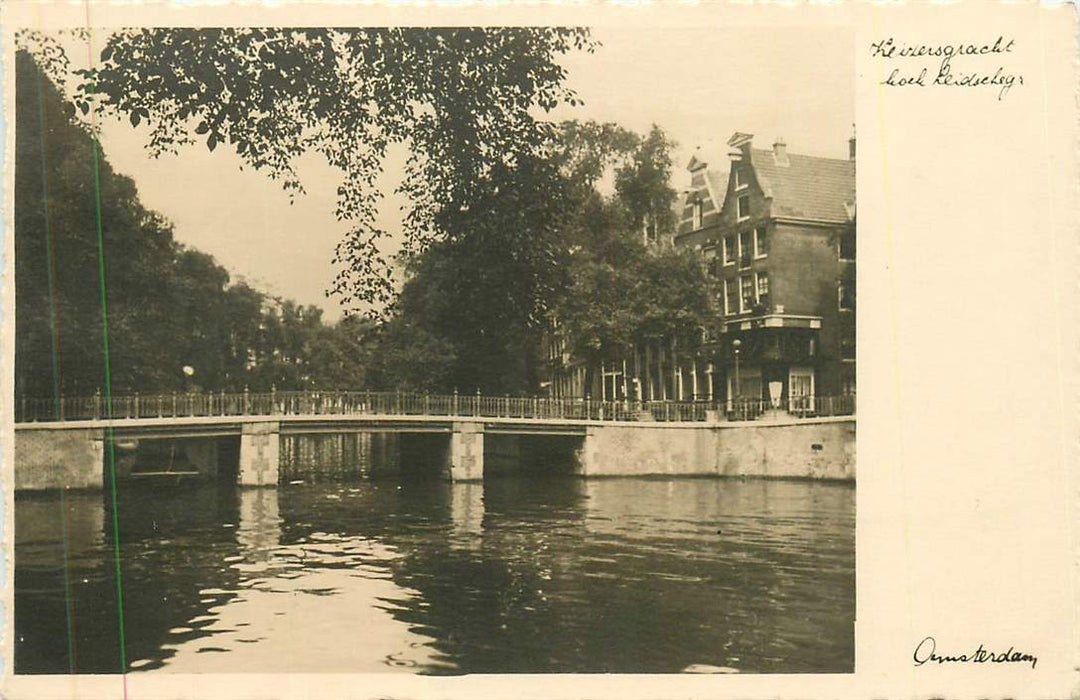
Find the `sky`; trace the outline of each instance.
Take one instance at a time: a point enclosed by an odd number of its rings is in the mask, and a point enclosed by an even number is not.
[[[674,184],[677,190],[690,184],[685,167],[698,146],[714,159],[726,157],[726,140],[736,131],[754,134],[757,147],[769,147],[780,136],[787,142],[789,152],[845,158],[854,122],[854,60],[852,32],[845,28],[696,28],[658,29],[597,27],[591,31],[602,44],[594,54],[573,54],[562,58],[569,84],[584,102],[583,107],[559,107],[550,118],[612,121],[641,133],[657,123],[676,142]],[[302,158],[297,169],[308,192],[293,199],[265,174],[241,168],[241,159],[221,147],[211,154],[202,143],[182,149],[179,154],[152,159],[144,149],[147,129],[131,127],[129,121],[108,121],[102,125],[102,148],[116,171],[134,178],[143,205],[164,215],[174,223],[176,240],[213,255],[236,279],[243,278],[260,290],[322,308],[327,321],[341,317],[339,300],[324,296],[336,272],[331,263],[335,245],[349,227],[333,217],[338,174],[314,156]],[[400,235],[403,200],[388,195],[380,209],[379,224],[392,233],[386,252],[393,252]],[[400,180],[405,153],[401,148],[390,151],[379,189],[389,195]]]

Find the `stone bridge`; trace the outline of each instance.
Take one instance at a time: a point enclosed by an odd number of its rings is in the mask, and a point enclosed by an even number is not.
[[[718,405],[668,403],[664,407],[581,400],[464,396],[437,397],[390,394],[309,393],[242,395],[211,394],[152,397],[126,397],[104,402],[97,396],[50,407],[62,420],[42,420],[42,414],[28,415],[26,406],[15,428],[15,489],[72,488],[101,488],[109,469],[115,467],[117,446],[149,440],[182,440],[192,462],[217,462],[216,443],[197,438],[239,437],[237,481],[241,486],[272,486],[279,483],[281,436],[367,432],[397,432],[405,441],[425,435],[437,454],[439,473],[453,481],[481,480],[485,474],[485,458],[518,454],[536,437],[553,439],[572,455],[581,476],[712,475],[855,479],[854,415],[821,415],[762,408],[753,414],[754,420],[735,420]]]

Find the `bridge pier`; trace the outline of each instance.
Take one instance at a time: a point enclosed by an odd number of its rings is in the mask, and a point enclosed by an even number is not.
[[[479,481],[483,479],[484,473],[484,427],[482,423],[476,422],[453,422],[449,451],[450,471],[450,479],[455,482],[464,481]]]
[[[269,422],[245,423],[242,427],[239,457],[238,482],[240,486],[274,486],[278,485],[280,454],[280,422]]]

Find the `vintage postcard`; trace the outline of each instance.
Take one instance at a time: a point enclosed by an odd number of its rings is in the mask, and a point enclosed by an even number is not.
[[[0,7],[4,115],[2,459],[4,568],[3,698],[1061,698],[1080,695],[1077,343],[1077,21],[1074,7],[1044,3],[543,4],[9,2]]]

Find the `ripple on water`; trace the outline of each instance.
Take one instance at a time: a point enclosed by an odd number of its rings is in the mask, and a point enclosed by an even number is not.
[[[132,669],[153,673],[314,672],[478,673],[507,671],[732,672],[849,672],[853,669],[854,571],[854,490],[803,484],[659,480],[537,481],[509,479],[465,489],[443,484],[311,483],[302,488],[235,492],[147,493],[136,509],[123,510],[125,532],[152,532],[149,521],[169,522],[170,538],[151,541],[131,537],[123,543],[125,614],[141,622],[128,641]],[[35,511],[16,503],[16,633],[36,637],[17,654],[18,671],[63,672],[64,649],[40,633],[65,629],[64,548],[54,517],[57,503]],[[70,580],[77,583],[76,628],[95,631],[91,644],[80,644],[80,671],[111,672],[115,663],[115,638],[95,618],[116,598],[111,547],[98,527],[84,527],[69,545]],[[87,522],[103,516],[101,498],[79,501]]]

